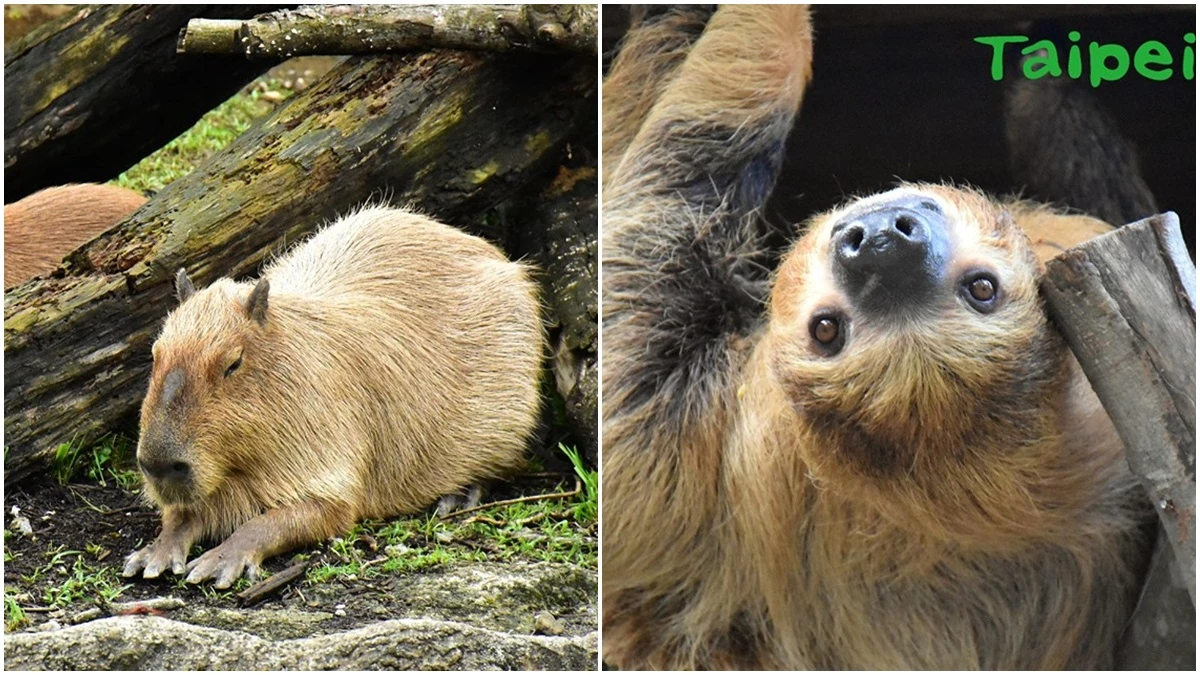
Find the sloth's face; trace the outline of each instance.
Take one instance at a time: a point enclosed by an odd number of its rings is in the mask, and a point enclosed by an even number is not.
[[[911,185],[855,202],[815,219],[781,266],[772,292],[769,336],[772,370],[803,420],[820,431],[865,473],[884,474],[910,467],[922,456],[928,459],[967,452],[980,444],[980,433],[998,423],[1019,422],[1031,392],[1052,382],[1064,353],[1061,342],[1051,330],[1038,295],[1038,282],[1042,271],[1027,239],[1008,210],[976,193],[941,186]]]

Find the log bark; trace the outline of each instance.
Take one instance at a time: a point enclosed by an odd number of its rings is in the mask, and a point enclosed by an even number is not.
[[[1195,339],[1195,269],[1184,247],[1177,218],[1171,212],[1132,224],[1079,246],[1048,262],[1043,289],[1051,315],[1058,324],[1117,429],[1126,448],[1131,470],[1139,477],[1157,511],[1194,605],[1195,597]]]
[[[595,5],[334,5],[312,6],[269,13],[245,21],[192,19],[179,37],[178,52],[192,54],[242,54],[248,59],[280,59],[300,55],[373,53],[435,48],[477,49],[495,51],[518,49],[561,50],[595,54],[599,14]]]
[[[103,182],[113,178],[190,127],[203,115],[269,66],[232,57],[214,60],[176,56],[175,37],[189,19],[199,16],[245,18],[265,10],[265,6],[153,5],[91,5],[79,9],[52,26],[33,32],[6,53],[4,81],[5,199],[9,203],[42,188],[72,182]]]
[[[1196,651],[1195,608],[1188,595],[1187,585],[1179,571],[1171,546],[1160,526],[1158,539],[1138,604],[1118,644],[1116,656],[1116,667],[1121,670],[1144,671],[1168,670],[1177,671],[1196,671]]]
[[[206,284],[221,276],[251,276],[271,253],[304,237],[322,223],[372,197],[413,204],[448,223],[476,231],[487,231],[481,214],[554,166],[581,119],[594,119],[595,58],[546,59],[445,51],[400,57],[353,57],[327,75],[318,85],[285,104],[191,174],[171,184],[125,222],[74,252],[49,279],[37,279],[9,291],[5,299],[5,378],[6,484],[29,474],[60,443],[91,438],[130,420],[143,393],[150,364],[150,346],[159,322],[173,305],[171,281],[175,269],[186,266],[196,283]]]
[[[513,250],[533,261],[540,268],[544,302],[552,319],[549,327],[555,386],[564,403],[563,414],[581,452],[591,466],[598,466],[598,334],[597,275],[598,185],[595,162],[574,168],[560,167],[558,174],[531,203],[520,209],[512,220],[515,229],[509,236]]]

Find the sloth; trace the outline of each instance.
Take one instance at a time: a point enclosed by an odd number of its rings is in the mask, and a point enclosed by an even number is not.
[[[1100,220],[946,185],[911,184],[851,202],[813,218],[770,276],[763,273],[764,237],[758,214],[769,196],[811,72],[812,32],[807,7],[732,5],[715,10],[682,8],[649,18],[629,34],[604,86],[603,405],[604,534],[603,621],[605,660],[621,669],[998,669],[1111,667],[1114,646],[1136,596],[1147,512],[1114,429],[1042,304],[1038,288],[1045,256],[1030,239],[1049,229],[1060,242],[1110,229]]]

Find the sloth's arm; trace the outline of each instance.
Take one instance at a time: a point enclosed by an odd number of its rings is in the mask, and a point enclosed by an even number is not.
[[[603,86],[603,175],[606,185],[655,102],[704,29],[712,10],[705,6],[685,5],[667,8],[664,12],[647,17],[628,32],[620,45],[620,51]]]
[[[604,283],[605,435],[619,444],[675,446],[684,425],[702,420],[708,425],[713,394],[728,389],[731,368],[730,343],[752,331],[762,315],[753,260],[758,251],[755,217],[776,180],[787,137],[811,71],[811,30],[806,6],[735,6],[721,7],[646,117],[608,184],[605,197]],[[639,441],[620,437],[634,420],[643,435]]]
[[[1026,189],[1028,197],[1084,212],[1089,215],[1069,215],[1027,206],[1016,211],[1018,222],[1032,239],[1040,257],[1044,260],[1110,229],[1099,220],[1116,227],[1158,213],[1154,197],[1143,178],[1136,149],[1094,95],[1074,82],[1057,79],[1029,80],[1014,78],[1005,90],[1005,124],[1010,163],[1016,181]]]

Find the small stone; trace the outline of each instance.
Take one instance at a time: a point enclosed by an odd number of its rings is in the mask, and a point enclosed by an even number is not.
[[[33,628],[33,631],[38,632],[44,632],[56,630],[62,627],[59,621],[51,619]]]
[[[537,614],[534,619],[534,632],[543,634],[555,636],[563,634],[565,630],[564,624],[548,611],[542,611]]]
[[[340,609],[335,609],[334,614],[336,616],[341,617],[345,617],[347,612],[343,609],[339,608]]]
[[[19,507],[14,505],[11,510],[12,518],[10,526],[24,536],[30,536],[34,533],[29,519],[21,515]]]
[[[435,539],[439,542],[445,544],[451,543],[453,540],[453,536],[450,532],[444,531],[440,531],[435,534]]]

